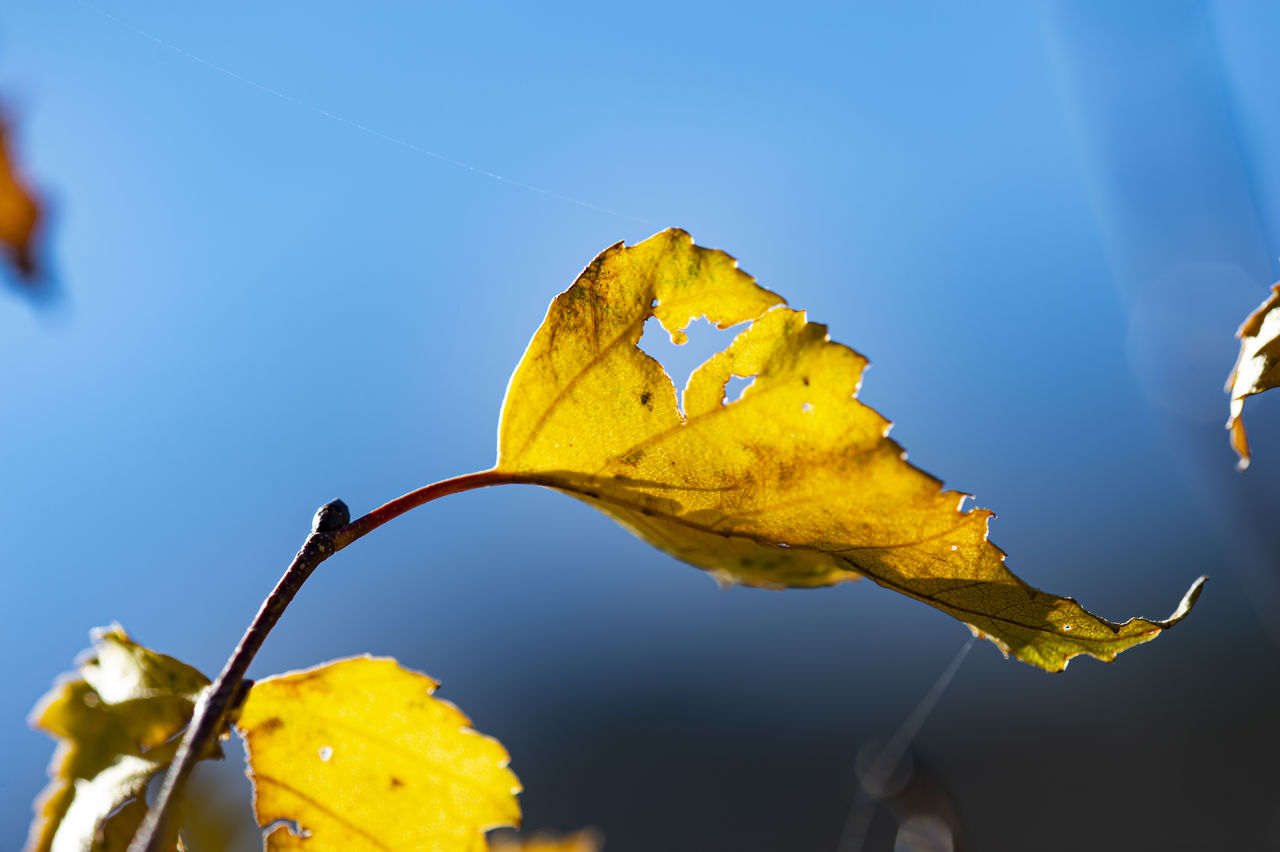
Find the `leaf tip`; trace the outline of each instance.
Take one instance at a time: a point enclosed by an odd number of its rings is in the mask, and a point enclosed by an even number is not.
[[[1244,471],[1249,467],[1251,460],[1251,452],[1246,431],[1242,419],[1242,401],[1232,401],[1231,416],[1226,425],[1230,433],[1230,442],[1237,455],[1236,471]]]
[[[1170,627],[1179,622],[1188,615],[1198,600],[1209,577],[1205,574],[1196,579],[1185,594],[1174,613],[1162,622],[1156,622],[1162,628]]]

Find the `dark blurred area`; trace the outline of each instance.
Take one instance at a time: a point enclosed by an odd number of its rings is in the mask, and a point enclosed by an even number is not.
[[[418,510],[328,562],[303,591],[252,669],[256,677],[368,650],[434,675],[449,698],[512,752],[529,829],[601,828],[606,852],[1280,849],[1280,391],[1246,403],[1254,465],[1237,473],[1224,426],[1235,329],[1280,275],[1280,78],[1273,55],[1280,5],[1261,2],[906,4],[648,7],[389,6],[358,14],[341,4],[229,4],[198,10],[121,0],[0,11],[0,88],[23,98],[13,143],[34,182],[58,200],[59,221],[44,238],[70,307],[54,328],[12,290],[0,291],[0,638],[13,651],[0,692],[0,852],[18,849],[53,744],[24,726],[25,713],[98,625],[117,619],[142,643],[215,672],[326,501],[339,495],[359,514],[413,487],[491,464],[501,391],[550,300],[600,248],[675,225],[739,258],[743,267],[872,360],[860,396],[890,418],[912,461],[999,512],[990,532],[1020,577],[1112,619],[1167,616],[1196,575],[1211,576],[1196,611],[1176,628],[1108,665],[1083,658],[1055,676],[1006,660],[986,641],[974,646],[890,778],[860,793],[860,771],[913,712],[969,636],[946,616],[863,582],[820,591],[717,590],[708,578],[651,550],[587,508],[550,492],[510,487],[463,495]],[[248,797],[235,749],[203,782],[217,793],[209,844],[252,850],[259,842],[220,796]]]

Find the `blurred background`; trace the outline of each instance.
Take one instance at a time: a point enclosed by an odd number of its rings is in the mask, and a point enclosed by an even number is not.
[[[339,496],[358,514],[423,483],[490,466],[505,383],[550,301],[601,248],[675,225],[736,256],[745,269],[872,360],[860,396],[890,418],[912,461],[999,513],[990,533],[1021,577],[1112,619],[1167,616],[1196,575],[1212,576],[1196,612],[1175,630],[1108,665],[1081,658],[1057,676],[1003,658],[989,642],[976,645],[915,740],[897,794],[874,810],[865,840],[842,836],[856,806],[857,760],[901,725],[966,641],[967,629],[936,611],[864,582],[813,592],[720,591],[706,575],[652,550],[583,505],[550,491],[509,487],[454,496],[404,517],[326,563],[303,591],[252,667],[257,677],[363,651],[392,656],[443,681],[446,696],[511,749],[529,828],[600,827],[607,852],[738,850],[1280,849],[1280,394],[1257,397],[1245,408],[1256,459],[1238,474],[1224,428],[1235,329],[1280,274],[1280,4],[1257,2],[630,4],[216,3],[57,0],[0,10],[0,96],[15,127],[14,156],[47,200],[47,299],[0,286],[0,755],[0,851],[19,849],[54,743],[25,725],[28,709],[87,643],[89,628],[119,620],[137,640],[215,673],[306,534],[315,508]],[[247,821],[248,789],[236,751],[202,776]],[[643,341],[682,378],[724,338],[696,328],[686,356]],[[237,851],[259,847],[251,825],[221,822]]]

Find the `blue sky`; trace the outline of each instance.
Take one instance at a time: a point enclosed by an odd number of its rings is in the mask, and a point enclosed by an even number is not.
[[[23,722],[32,703],[87,642],[88,628],[118,620],[141,641],[213,672],[301,541],[316,506],[340,496],[360,513],[423,483],[490,466],[505,383],[550,301],[602,247],[676,225],[718,249],[872,360],[860,395],[888,417],[912,461],[999,513],[991,533],[1021,577],[1114,619],[1166,616],[1194,576],[1213,576],[1198,612],[1179,629],[1107,666],[1084,660],[1053,678],[976,647],[918,742],[976,848],[1067,848],[1025,833],[1067,809],[1077,829],[1138,847],[1170,838],[1275,842],[1280,825],[1249,803],[1276,800],[1276,629],[1280,404],[1261,397],[1248,412],[1256,465],[1237,475],[1223,429],[1234,329],[1280,274],[1280,123],[1273,43],[1280,9],[1259,3],[694,4],[677,9],[634,4],[221,3],[204,8],[147,2],[58,0],[0,11],[0,94],[17,124],[16,153],[52,203],[45,251],[60,292],[44,307],[0,289],[1,639],[11,652],[0,691],[0,850],[17,849],[52,745]],[[583,506],[548,492],[507,488],[455,497],[411,514],[323,566],[254,664],[258,676],[363,651],[394,655],[444,681],[443,692],[512,748],[532,826],[601,824],[613,851],[642,847],[659,825],[696,847],[727,838],[712,790],[735,797],[734,779],[688,770],[690,792],[664,800],[626,747],[605,767],[580,753],[656,730],[771,756],[756,792],[844,778],[861,743],[894,729],[966,638],[962,625],[866,583],[815,593],[720,592],[708,578],[649,549]],[[807,848],[834,848],[848,793],[833,781],[827,809],[747,808],[742,848],[779,848],[771,831]],[[1121,773],[1146,765],[1161,779],[1101,804],[1052,755],[1060,748]],[[1213,820],[1211,807],[1228,801],[1240,812]]]

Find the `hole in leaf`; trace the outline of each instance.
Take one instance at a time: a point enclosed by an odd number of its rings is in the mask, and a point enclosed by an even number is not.
[[[688,338],[686,343],[679,345],[673,344],[669,334],[655,317],[650,317],[645,324],[639,348],[662,365],[674,384],[681,409],[683,412],[683,391],[693,371],[707,361],[710,357],[727,348],[737,334],[746,327],[745,323],[722,330],[702,317],[693,320],[685,331]]]
[[[725,387],[725,393],[724,404],[735,402],[741,398],[746,389],[752,385],[756,377],[752,376],[742,377],[744,376],[731,375]]]
[[[807,402],[802,405],[802,411],[805,413],[812,413],[814,410],[814,406],[810,403]]]
[[[311,832],[303,827],[296,820],[282,819],[277,819],[262,827],[262,835],[265,837],[283,826],[291,835],[301,838],[306,838],[311,836]]]

